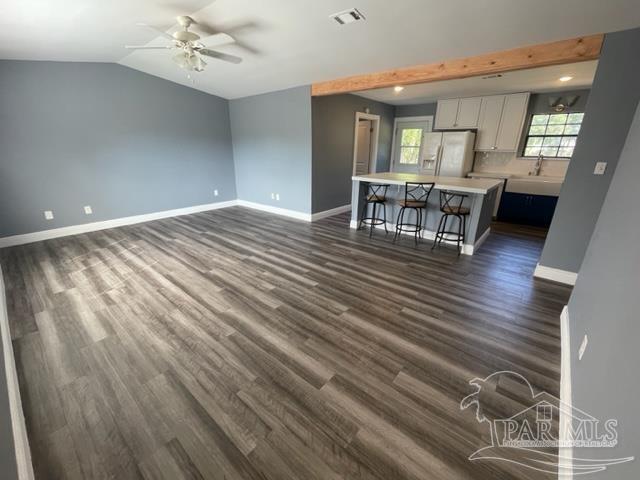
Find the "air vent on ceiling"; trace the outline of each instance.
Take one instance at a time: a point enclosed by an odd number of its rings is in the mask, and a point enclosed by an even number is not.
[[[366,19],[363,14],[355,8],[351,9],[347,10],[331,15],[330,18],[333,18],[338,24],[343,25]]]

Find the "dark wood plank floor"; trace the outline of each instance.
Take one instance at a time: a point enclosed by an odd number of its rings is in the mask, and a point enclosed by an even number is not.
[[[411,237],[394,244],[382,233],[351,232],[346,214],[310,224],[236,207],[0,250],[22,397],[37,478],[282,479],[502,479],[547,477],[502,462],[469,462],[467,456],[488,441],[487,424],[478,424],[472,410],[459,411],[460,400],[473,391],[468,381],[504,369],[522,373],[538,388],[557,394],[559,386],[559,315],[570,291],[564,287],[531,279],[543,239],[510,234],[507,228],[491,235],[475,257],[458,257],[446,247],[432,253],[427,242],[415,248]],[[504,388],[493,406],[499,411],[517,404],[517,395]]]

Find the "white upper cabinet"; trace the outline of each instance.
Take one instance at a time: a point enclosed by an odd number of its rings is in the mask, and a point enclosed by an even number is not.
[[[447,129],[456,128],[457,119],[459,103],[459,99],[450,99],[446,100],[437,101],[437,109],[435,121],[435,129]]]
[[[517,150],[527,111],[529,99],[529,93],[450,99],[438,101],[435,123],[435,129],[477,129],[477,138],[475,150],[480,151],[494,151],[513,152]]]
[[[497,140],[505,99],[505,95],[496,95],[482,98],[478,127],[478,133],[476,143],[476,150],[484,151],[497,150]]]
[[[471,98],[460,98],[459,103],[455,128],[477,128],[482,98],[480,97],[475,97]]]
[[[501,151],[515,151],[517,150],[527,111],[529,99],[529,93],[506,95],[496,142],[496,150]]]
[[[438,101],[435,123],[435,129],[456,129],[477,128],[481,104],[481,97],[471,97],[473,98],[452,99],[442,100]]]

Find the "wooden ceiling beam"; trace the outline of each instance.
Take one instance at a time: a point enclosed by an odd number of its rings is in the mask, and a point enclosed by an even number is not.
[[[403,85],[415,84],[501,73],[512,71],[598,59],[604,38],[603,34],[593,35],[497,52],[436,63],[403,68],[368,74],[353,76],[335,80],[312,84],[312,96],[319,96],[359,91]]]

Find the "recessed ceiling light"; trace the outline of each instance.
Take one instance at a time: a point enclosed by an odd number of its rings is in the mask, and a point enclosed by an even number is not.
[[[405,87],[403,86],[395,86],[394,88],[394,92],[397,93],[399,93],[403,91]]]
[[[563,76],[559,78],[559,81],[563,82],[567,82],[573,79],[573,77],[571,76]]]

